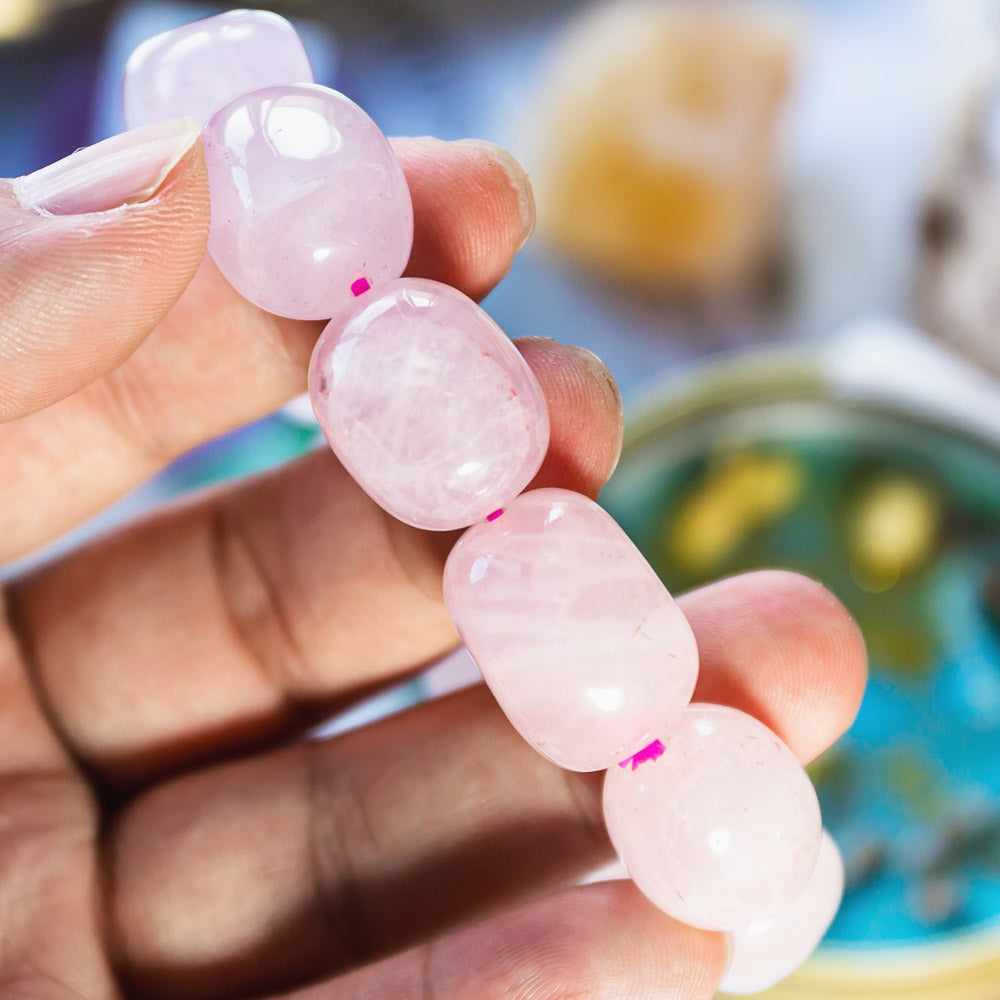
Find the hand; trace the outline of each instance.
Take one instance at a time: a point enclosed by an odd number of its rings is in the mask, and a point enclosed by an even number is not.
[[[324,743],[296,739],[310,724],[444,653],[457,641],[439,592],[446,539],[394,523],[368,500],[324,449],[265,477],[193,499],[9,583],[0,614],[0,995],[13,1000],[294,996],[302,1000],[487,1000],[491,997],[633,999],[710,997],[727,961],[723,936],[686,928],[658,912],[626,881],[571,888],[578,876],[612,858],[599,808],[600,776],[561,772],[522,743],[481,685]],[[0,189],[0,563],[21,555],[92,514],[197,443],[267,413],[302,389],[308,356],[321,325],[277,319],[239,299],[204,255],[209,212],[204,163],[196,143],[148,201],[96,214],[47,217],[22,209],[7,182]],[[682,598],[702,651],[698,697],[750,710],[780,734],[805,762],[845,730],[859,705],[865,670],[863,645],[847,613],[819,584],[772,571],[724,581]],[[523,175],[490,146],[415,139],[395,143],[414,195],[417,224],[411,270],[481,296],[505,273],[531,219]],[[548,341],[518,343],[547,393],[553,444],[535,485],[559,485],[595,496],[615,464],[621,440],[621,405],[611,377],[592,355]]]

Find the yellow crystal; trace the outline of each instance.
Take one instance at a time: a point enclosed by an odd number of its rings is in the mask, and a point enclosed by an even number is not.
[[[571,28],[558,46],[538,110],[536,184],[540,231],[553,245],[586,265],[634,285],[660,290],[700,292],[739,284],[760,265],[768,247],[772,216],[776,128],[790,80],[797,35],[794,20],[772,6],[694,2],[631,2],[597,9]]]

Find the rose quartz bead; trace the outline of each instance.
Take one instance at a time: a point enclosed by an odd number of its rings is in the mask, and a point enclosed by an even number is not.
[[[638,887],[654,904],[678,920],[707,930],[732,930],[776,914],[804,890],[815,866],[821,835],[820,809],[812,784],[792,752],[763,724],[743,712],[723,706],[693,704],[661,739],[666,750],[660,758],[641,764],[634,772],[612,767],[604,783],[604,814],[611,839]]]
[[[399,276],[407,263],[413,236],[412,206],[405,178],[386,138],[359,107],[338,92],[314,84],[259,90],[232,100],[212,117],[203,135],[211,198],[210,253],[231,284],[247,298],[273,313],[299,319],[329,318],[353,303],[352,284],[363,278],[374,286]]]
[[[205,124],[214,112],[239,95],[266,87],[313,82],[313,75],[305,50],[293,27],[284,18],[264,10],[233,10],[164,32],[142,43],[130,56],[125,69],[123,96],[125,120],[129,128],[182,116],[196,116]]]
[[[334,452],[363,489],[396,518],[418,527],[439,530],[463,527],[484,517],[516,496],[536,474],[548,447],[549,427],[546,403],[533,372],[510,341],[482,309],[458,290],[431,280],[400,279],[360,295],[352,309],[330,322],[317,343],[310,367],[310,393],[317,418]]]
[[[721,990],[734,994],[755,993],[769,988],[786,977],[808,959],[833,921],[841,901],[844,883],[844,866],[838,850],[830,835],[824,831],[815,868],[804,890],[788,907],[773,918],[756,921],[732,934],[734,950],[731,965],[720,986]]]
[[[447,560],[444,581],[446,603],[458,630],[508,718],[530,744],[555,763],[572,770],[587,771],[610,767],[643,749],[669,728],[689,701],[697,675],[698,654],[691,627],[653,570],[611,516],[587,497],[562,489],[539,489],[520,496],[497,519],[474,526],[460,539]]]

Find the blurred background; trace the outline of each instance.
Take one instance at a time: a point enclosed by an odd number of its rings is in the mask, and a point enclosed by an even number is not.
[[[484,306],[510,335],[546,335],[588,347],[604,357],[624,391],[630,427],[621,466],[602,498],[673,590],[741,570],[775,564],[803,571],[827,584],[860,620],[872,659],[872,681],[856,725],[813,769],[826,820],[848,863],[848,894],[825,944],[807,969],[769,994],[778,997],[889,997],[1000,1000],[1000,0],[633,0],[596,6],[567,0],[371,0],[367,3],[276,3],[303,34],[319,80],[346,92],[389,133],[487,137],[512,149],[533,175],[540,214],[537,235]],[[225,8],[192,3],[0,0],[0,177],[22,174],[121,129],[120,90],[123,65],[133,47],[152,34]],[[308,405],[301,402],[185,457],[63,546],[171,496],[284,461],[318,444]],[[330,733],[476,676],[460,653],[420,681],[330,724]]]

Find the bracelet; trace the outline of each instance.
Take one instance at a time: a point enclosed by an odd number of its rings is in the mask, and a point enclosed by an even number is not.
[[[698,651],[689,623],[651,567],[612,518],[589,498],[560,488],[524,491],[542,464],[550,438],[546,402],[532,371],[505,335],[474,301],[440,282],[402,277],[413,239],[413,211],[404,175],[385,137],[366,113],[341,93],[315,84],[302,43],[288,21],[266,11],[232,11],[156,36],[136,49],[125,68],[124,104],[130,128],[184,114],[200,117],[211,194],[210,254],[235,289],[265,310],[294,319],[329,319],[310,363],[309,388],[317,419],[333,451],[362,488],[394,517],[424,530],[467,529],[446,560],[444,594],[451,617],[503,711],[528,743],[558,766],[579,771],[606,770],[603,805],[609,836],[638,888],[662,911],[695,927],[730,933],[733,955],[722,989],[750,993],[774,984],[807,958],[833,919],[842,893],[844,865],[822,826],[816,794],[802,766],[778,737],[754,717],[730,707],[690,702],[698,673]]]

